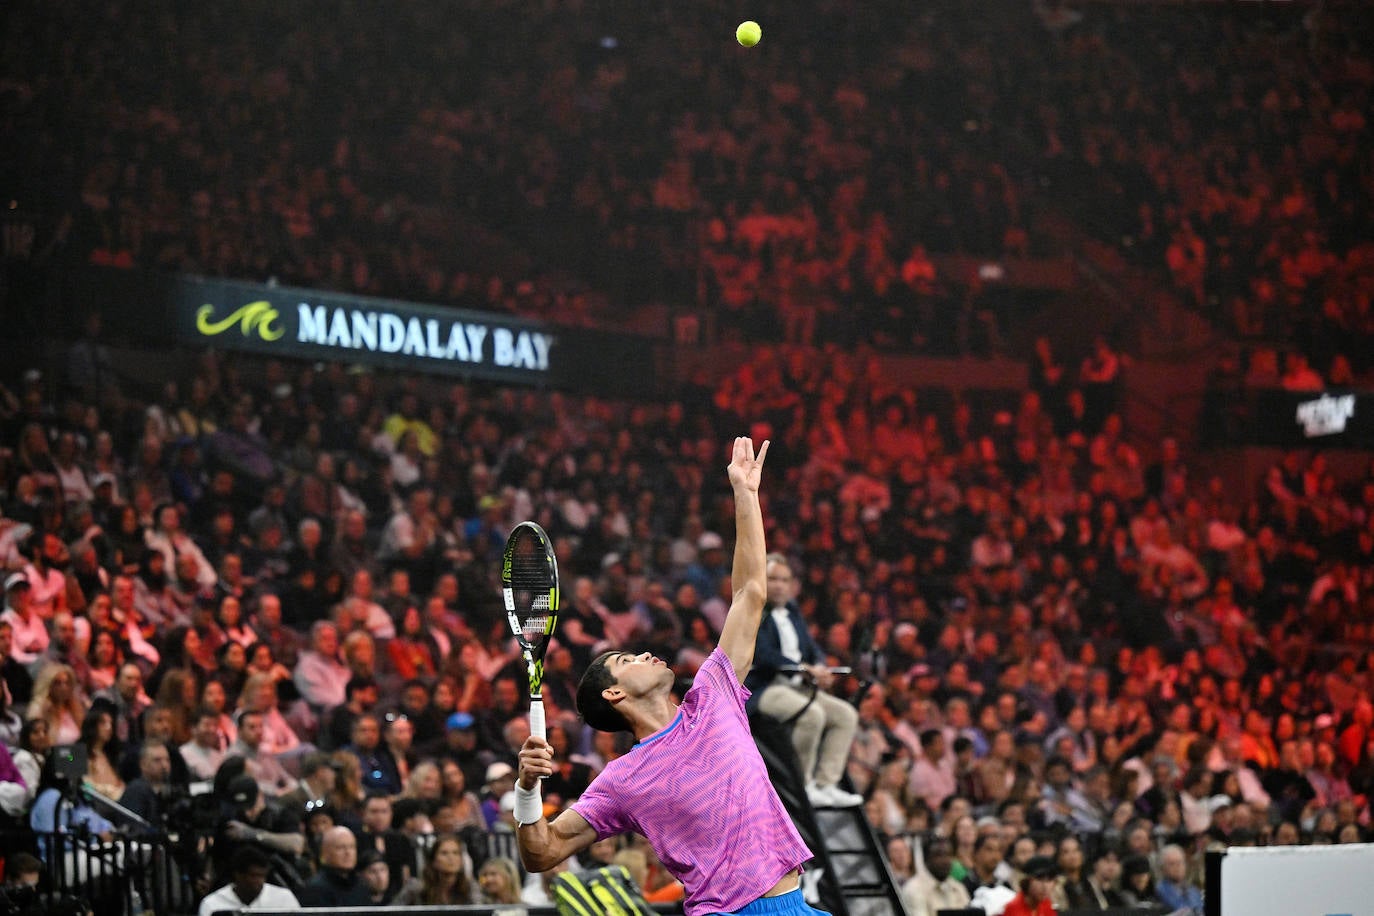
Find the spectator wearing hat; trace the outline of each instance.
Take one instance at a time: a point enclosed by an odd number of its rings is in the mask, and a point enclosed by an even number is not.
[[[928,842],[924,851],[924,869],[906,882],[901,889],[902,901],[909,916],[934,916],[943,910],[955,910],[967,907],[971,899],[968,889],[951,875],[953,859],[952,846],[947,838],[936,836]]]
[[[482,752],[478,747],[478,737],[475,718],[468,712],[458,711],[449,715],[445,723],[444,744],[439,753],[440,759],[452,761],[462,770],[466,786],[478,787],[483,784],[487,765],[491,760],[490,755]]]
[[[5,580],[5,610],[0,615],[0,619],[10,624],[12,635],[9,656],[21,665],[30,666],[41,660],[50,640],[46,623],[35,611],[32,605],[32,588],[28,577],[22,572],[10,573]]]
[[[488,829],[493,829],[501,819],[500,803],[505,794],[513,790],[516,778],[515,770],[511,765],[502,761],[497,761],[489,765],[486,769],[483,782],[482,797],[483,813]]]
[[[294,910],[300,906],[296,896],[287,888],[267,882],[272,861],[263,850],[251,845],[245,845],[237,849],[229,864],[230,882],[205,896],[198,910],[199,916],[208,916],[225,911],[242,912],[249,911]]]
[[[1053,860],[1045,856],[1036,856],[1027,862],[1019,891],[1002,912],[1004,916],[1054,916],[1056,911],[1051,900],[1057,874]]]
[[[692,585],[703,599],[718,594],[721,581],[729,574],[730,570],[727,564],[723,537],[714,531],[705,531],[698,536],[696,544],[696,558],[684,569],[683,578],[687,583]]]
[[[246,846],[252,846],[269,855],[279,858],[283,865],[295,872],[307,845],[298,814],[268,799],[252,776],[245,772],[230,781],[225,791],[221,826],[212,846],[215,871],[222,881],[232,877],[231,864],[237,851]]]

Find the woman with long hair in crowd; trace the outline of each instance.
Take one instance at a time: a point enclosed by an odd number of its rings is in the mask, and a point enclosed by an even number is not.
[[[494,856],[483,862],[478,873],[479,903],[498,906],[517,905],[521,903],[521,883],[518,868],[513,860],[504,856]]]
[[[41,669],[36,680],[27,715],[28,719],[43,719],[47,721],[53,745],[74,744],[80,740],[81,724],[85,717],[86,705],[78,693],[76,676],[72,668],[64,664],[50,663]]]
[[[191,740],[192,725],[200,690],[198,680],[192,673],[182,669],[175,669],[167,672],[159,684],[156,693],[156,705],[166,708],[171,711],[173,734],[173,740],[179,745]]]
[[[89,671],[86,678],[92,692],[112,687],[124,662],[124,657],[116,636],[108,630],[94,628],[88,658]]]
[[[453,809],[454,824],[453,829],[458,832],[470,827],[485,830],[486,824],[480,800],[476,794],[468,789],[466,776],[462,768],[454,759],[444,759],[441,765],[442,789],[442,803]]]
[[[26,789],[26,805],[32,804],[35,798],[46,759],[52,746],[50,727],[46,719],[37,718],[25,721],[19,733],[18,749],[11,755],[16,768],[23,778]]]
[[[405,782],[402,797],[416,798],[430,805],[439,803],[443,797],[443,786],[442,775],[438,764],[430,760],[426,760],[415,765]]]
[[[214,622],[225,641],[234,642],[245,648],[257,642],[257,635],[245,620],[240,599],[233,595],[226,595],[220,601],[214,617]],[[221,642],[220,647],[225,643]]]
[[[217,681],[223,686],[230,701],[236,703],[248,677],[247,650],[241,643],[231,640],[221,645],[216,653],[217,665],[210,679]]]
[[[258,641],[249,646],[246,652],[246,675],[250,677],[255,674],[270,675],[274,681],[291,681],[292,673],[288,668],[277,660],[271,644],[263,641]]]
[[[336,774],[335,787],[325,798],[335,812],[335,822],[353,829],[361,829],[361,815],[366,793],[362,786],[362,774],[360,761],[357,755],[347,750],[335,750],[330,758]]]
[[[418,607],[410,605],[401,613],[396,636],[388,642],[386,653],[396,674],[406,680],[418,678],[433,679],[437,674],[437,668],[426,635],[423,618]]]
[[[1133,854],[1127,856],[1122,862],[1121,890],[1120,894],[1127,907],[1138,908],[1151,906],[1157,903],[1154,878],[1150,861],[1143,855]]]
[[[116,762],[119,758],[119,751],[114,736],[114,721],[109,707],[104,705],[102,700],[102,705],[98,705],[87,713],[81,727],[81,743],[85,745],[87,753],[87,765],[86,782],[103,795],[117,800],[123,793],[126,784],[117,771]]]
[[[950,838],[953,854],[951,873],[957,880],[962,880],[964,875],[971,873],[974,867],[974,848],[978,838],[978,830],[976,822],[972,816],[965,814],[955,820],[950,831]]]
[[[200,634],[193,626],[183,624],[174,627],[167,631],[160,644],[160,660],[158,665],[146,680],[146,687],[150,695],[156,695],[161,682],[169,671],[180,670],[189,673],[199,685],[202,675],[210,673],[200,668],[195,659],[199,654],[201,646]]]
[[[410,880],[393,901],[395,906],[424,906],[467,905],[475,902],[473,890],[464,866],[465,849],[461,840],[456,836],[446,835],[437,838],[429,850],[421,876]]]

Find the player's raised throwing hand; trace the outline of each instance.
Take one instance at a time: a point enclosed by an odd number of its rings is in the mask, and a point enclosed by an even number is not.
[[[727,471],[730,482],[737,489],[742,488],[752,492],[757,492],[760,484],[761,472],[769,446],[769,440],[764,441],[756,456],[751,437],[737,437],[734,441],[731,461],[727,467]]]

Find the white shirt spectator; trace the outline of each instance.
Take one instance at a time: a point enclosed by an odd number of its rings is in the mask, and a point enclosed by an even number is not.
[[[939,811],[941,803],[949,796],[955,793],[957,787],[952,760],[948,757],[942,757],[938,763],[934,765],[925,755],[921,755],[914,761],[909,779],[909,788],[913,794],[921,797],[925,800],[931,811]]]
[[[169,536],[166,532],[154,529],[145,533],[145,545],[163,554],[166,563],[165,570],[175,571],[177,556],[189,554],[195,558],[197,565],[196,580],[199,586],[206,589],[213,588],[219,579],[213,567],[193,540],[183,532],[177,531]]]
[[[31,608],[26,620],[12,608],[6,608],[0,618],[12,625],[13,635],[11,658],[24,665],[32,665],[43,657],[49,644],[49,633],[44,621]]]
[[[300,908],[299,902],[293,893],[286,888],[268,883],[264,884],[260,893],[251,903],[244,904],[234,891],[234,885],[230,883],[206,896],[199,907],[198,916],[208,916],[219,911],[242,912],[295,910]]]
[[[209,748],[203,746],[192,740],[180,746],[179,750],[194,780],[201,781],[213,780],[216,771],[225,758],[225,752],[217,747]]]
[[[65,597],[67,584],[65,575],[59,570],[50,568],[41,573],[32,563],[26,563],[23,571],[31,586],[31,607],[34,615],[44,620],[51,619],[59,600]]]
[[[313,650],[302,651],[294,672],[293,681],[301,695],[310,705],[322,709],[343,705],[346,701],[346,686],[351,674],[350,669],[336,659],[325,657]]]

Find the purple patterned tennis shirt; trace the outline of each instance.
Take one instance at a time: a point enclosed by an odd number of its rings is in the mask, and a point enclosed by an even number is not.
[[[668,870],[685,885],[685,916],[735,912],[765,894],[786,874],[812,858],[775,791],[752,738],[744,708],[749,692],[742,687],[726,654],[718,647],[701,667],[673,722],[609,764],[572,806],[602,838],[633,831],[646,837]]]

